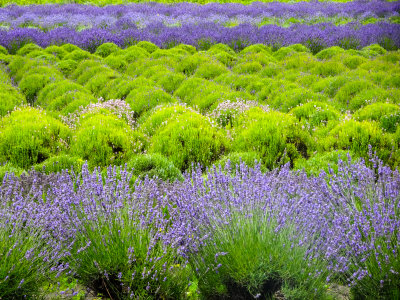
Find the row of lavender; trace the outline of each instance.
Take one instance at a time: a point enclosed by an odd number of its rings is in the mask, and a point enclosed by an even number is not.
[[[135,298],[194,299],[190,285],[197,280],[197,288],[201,296],[210,299],[234,294],[245,299],[270,296],[277,292],[291,299],[322,299],[333,283],[349,286],[357,297],[394,299],[400,295],[399,257],[400,237],[400,174],[374,160],[375,168],[369,168],[364,163],[339,162],[339,174],[322,174],[318,177],[308,177],[303,173],[292,173],[287,166],[264,175],[258,168],[249,169],[243,165],[230,175],[228,164],[225,170],[210,170],[205,180],[200,170],[186,175],[184,181],[168,185],[158,183],[154,180],[138,181],[133,192],[129,188],[129,172],[109,169],[105,182],[96,172],[90,173],[84,166],[81,174],[76,176],[65,173],[48,177],[39,174],[18,178],[13,177],[5,178],[0,189],[0,240],[6,243],[0,249],[0,257],[4,257],[0,269],[0,297],[20,299],[25,294],[29,298],[38,293],[41,281],[67,274],[94,291],[115,299]]]
[[[263,44],[278,47],[287,46],[293,44],[302,44],[308,47],[315,53],[326,47],[337,46],[347,49],[358,49],[373,44],[379,44],[390,51],[400,48],[400,24],[379,23],[362,26],[358,24],[349,24],[338,27],[332,24],[298,25],[285,28],[273,25],[260,27],[245,24],[229,28],[213,23],[208,23],[178,27],[169,27],[159,23],[150,25],[143,29],[122,29],[118,31],[103,29],[89,29],[78,32],[68,28],[58,28],[45,32],[37,29],[27,28],[20,28],[8,31],[0,31],[0,44],[13,53],[26,43],[32,42],[42,47],[46,47],[53,44],[59,45],[67,43],[74,44],[83,49],[94,52],[102,43],[111,42],[121,47],[125,47],[135,44],[140,41],[149,41],[160,47],[168,48],[182,43],[195,46],[200,49],[207,49],[213,44],[221,43],[229,45],[236,50],[240,50],[247,46],[254,44]]]
[[[35,6],[23,7],[11,6],[0,9],[0,22],[2,26],[0,32],[0,45],[7,47],[11,52],[28,41],[33,42],[43,47],[53,44],[71,43],[88,50],[94,51],[98,45],[107,42],[112,42],[122,47],[128,46],[140,41],[150,41],[161,47],[167,47],[182,43],[193,45],[204,49],[215,43],[223,43],[239,49],[251,44],[266,44],[278,47],[301,43],[316,51],[323,48],[337,45],[346,48],[359,48],[376,43],[388,49],[397,49],[400,45],[400,24],[389,22],[389,18],[399,18],[400,3],[374,1],[368,3],[354,2],[343,4],[308,3],[288,4],[277,3],[267,4],[258,3],[247,6],[236,4],[213,4],[202,6],[185,3],[177,5],[143,4],[124,6],[107,6],[102,8],[93,6],[73,5],[53,6]],[[295,24],[286,29],[271,23],[269,19],[293,18],[321,18],[321,23],[313,24]],[[347,18],[345,25],[336,26],[325,17]],[[370,17],[387,18],[377,20],[371,24],[363,24],[357,21]]]
[[[233,24],[237,25],[242,24],[262,25],[268,19],[273,18],[288,19],[293,18],[311,20],[317,19],[336,18],[356,20],[362,20],[370,18],[380,19],[400,16],[400,3],[394,2],[371,1],[366,3],[357,1],[347,3],[326,3],[318,2],[311,5],[307,3],[286,4],[277,2],[268,4],[264,3],[255,3],[247,6],[238,4],[210,4],[202,6],[188,3],[182,3],[178,5],[148,4],[126,5],[119,5],[102,7],[82,5],[54,5],[32,6],[10,6],[0,9],[0,24],[4,27],[10,28],[34,26],[43,29],[50,29],[55,27],[86,28],[120,28],[132,23],[140,27],[145,27],[153,23],[163,23],[167,25],[185,25],[203,23]]]

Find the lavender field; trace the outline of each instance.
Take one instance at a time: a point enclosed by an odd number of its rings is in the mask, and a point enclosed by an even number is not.
[[[19,0],[13,3],[1,2],[0,13],[0,299],[277,299],[400,299],[400,3],[381,1],[326,2],[182,3],[137,3],[97,1],[95,5],[50,1],[45,3]]]

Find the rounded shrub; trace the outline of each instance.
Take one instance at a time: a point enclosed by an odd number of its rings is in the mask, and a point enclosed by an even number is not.
[[[139,59],[140,58],[144,58],[149,56],[149,52],[147,52],[144,48],[135,46],[131,46],[119,52],[118,53],[118,54],[122,54],[127,63],[130,63],[135,61]]]
[[[346,51],[342,48],[337,46],[333,46],[322,50],[315,55],[317,59],[324,60],[330,59],[336,55],[344,53]]]
[[[108,66],[101,65],[97,65],[99,66],[94,66],[84,71],[76,80],[76,82],[82,85],[84,85],[88,84],[89,80],[93,79],[94,77],[98,77],[99,75],[102,77],[109,75],[113,76],[117,76],[117,72],[112,69],[107,67]]]
[[[82,75],[91,69],[95,67],[97,67],[101,66],[101,63],[99,61],[93,60],[84,60],[78,64],[74,72],[71,73],[70,78],[74,80],[76,80]]]
[[[226,137],[211,123],[209,119],[199,114],[192,112],[187,112],[178,116],[162,128],[152,137],[149,152],[154,153],[161,153],[170,159],[176,167],[183,171],[190,168],[192,163],[198,163],[203,167],[208,166],[226,151],[228,145]]]
[[[204,63],[199,66],[194,74],[195,77],[198,77],[210,80],[224,73],[228,72],[228,70],[222,63],[218,62],[213,62],[209,61],[211,62]]]
[[[387,160],[392,149],[393,143],[389,136],[383,133],[382,129],[378,125],[377,123],[365,121],[360,122],[349,119],[351,120],[346,120],[340,123],[330,131],[328,135],[322,143],[326,151],[327,150],[351,150],[356,155],[368,159],[368,146],[372,145],[372,150],[377,152],[378,156],[383,160]]]
[[[64,49],[60,47],[55,45],[51,45],[44,49],[45,52],[53,55],[59,59],[63,59],[64,57],[64,56],[69,52]]]
[[[345,56],[342,61],[345,66],[350,69],[355,69],[367,61],[367,59],[361,56],[353,55],[351,56]]]
[[[132,90],[128,95],[125,100],[130,106],[133,111],[135,116],[137,117],[160,104],[173,102],[175,101],[173,97],[161,89],[160,88],[156,88],[149,86],[144,86],[137,89]]]
[[[157,153],[153,153],[151,154],[146,154],[134,155],[127,163],[127,168],[132,170],[132,180],[135,180],[137,178],[144,179],[146,176],[150,178],[155,178],[155,177],[164,181],[168,181],[173,182],[177,180],[184,180],[181,172],[172,162],[162,155]]]
[[[168,72],[166,72],[166,73],[160,76],[156,79],[157,84],[162,87],[165,91],[171,94],[172,94],[178,89],[181,84],[186,78],[186,76],[180,73]]]
[[[335,108],[328,104],[323,102],[315,101],[311,101],[309,102],[298,106],[292,109],[290,113],[294,115],[298,120],[302,121],[306,121],[306,123],[310,125],[311,128],[325,124],[329,121],[334,120],[339,120],[340,114]]]
[[[144,49],[150,54],[159,49],[160,48],[156,45],[150,42],[146,41],[141,41],[135,45],[137,46],[135,47],[139,47]]]
[[[394,133],[400,124],[400,109],[399,105],[392,104],[386,103],[373,103],[375,104],[368,105],[359,110],[355,112],[353,116],[355,120],[361,121],[368,120],[375,121],[379,122],[381,126],[384,130],[389,132]]]
[[[315,66],[310,72],[313,74],[318,75],[324,77],[335,76],[340,75],[346,71],[347,70],[345,66],[340,62],[336,61],[323,61],[315,64]]]
[[[63,60],[73,60],[79,62],[83,60],[88,59],[92,57],[92,54],[89,52],[78,48],[77,50],[72,50],[74,51],[70,52],[64,56]]]
[[[93,76],[88,80],[84,86],[95,95],[98,96],[103,88],[111,81],[119,77],[121,75],[113,70],[109,69],[108,70],[104,70],[104,72],[102,73],[98,73]]]
[[[339,89],[349,81],[349,79],[345,76],[336,76],[334,77],[328,77],[316,82],[316,83],[311,86],[312,89],[316,92],[321,93],[329,97],[330,98],[334,97]]]
[[[50,54],[46,52],[43,50],[34,50],[26,55],[25,57],[28,58],[32,58],[36,60],[36,61],[40,61],[41,60],[47,63],[53,64],[59,60],[59,58],[58,58],[52,54]]]
[[[42,48],[41,47],[37,45],[32,43],[27,43],[29,44],[26,44],[18,50],[16,54],[21,56],[25,56],[31,52],[38,50],[42,50]]]
[[[54,156],[47,159],[43,162],[39,164],[34,165],[33,168],[37,171],[42,172],[48,174],[55,173],[59,173],[64,170],[70,170],[68,171],[74,170],[74,172],[80,172],[84,163],[86,163],[82,159],[78,157],[74,157],[66,154],[59,154],[61,155]]]
[[[104,43],[98,47],[97,48],[94,54],[104,58],[108,56],[112,53],[114,53],[120,50],[120,49],[116,44],[112,43]]]
[[[368,89],[374,88],[374,85],[370,82],[366,80],[355,80],[348,82],[341,87],[336,94],[334,98],[334,99],[340,109],[357,109],[360,107],[353,107],[355,106],[352,102],[352,98],[362,91]]]
[[[120,72],[124,72],[126,69],[128,64],[127,63],[124,59],[124,56],[122,55],[110,55],[105,58],[104,61],[109,67]]]
[[[278,51],[273,52],[273,57],[279,61],[281,61],[285,59],[289,56],[295,54],[296,52],[295,50],[288,47],[282,47],[277,50]]]
[[[103,88],[98,95],[106,99],[125,99],[131,91],[140,88],[153,86],[154,84],[153,82],[145,78],[141,77],[133,78],[122,76],[109,81]]]
[[[384,48],[377,44],[374,44],[367,46],[361,49],[361,51],[367,55],[367,56],[371,57],[375,57],[379,55],[383,55],[383,54],[387,53],[387,49],[386,51]]]
[[[8,52],[6,48],[0,45],[0,54],[8,55]]]
[[[194,111],[190,108],[185,106],[175,104],[173,105],[164,105],[157,107],[150,111],[139,119],[140,124],[139,130],[149,136],[153,136],[160,128],[168,124],[169,120],[172,120],[178,116],[187,112]]]
[[[272,52],[271,48],[263,44],[255,44],[248,46],[241,51],[240,54],[257,53],[261,53],[272,54]]]
[[[26,104],[26,101],[23,95],[17,92],[17,90],[16,90],[11,87],[3,86],[0,83],[0,100],[1,98],[0,105],[0,117],[5,115],[9,112],[13,111],[15,107],[17,107],[21,105]]]
[[[77,46],[76,45],[67,43],[68,44],[64,44],[60,46],[62,49],[70,53],[71,52],[76,51],[74,50],[79,50],[81,49]]]
[[[57,63],[56,65],[58,69],[62,72],[64,76],[68,76],[77,68],[78,62],[70,59],[66,60],[63,60]]]
[[[253,151],[259,154],[267,168],[272,169],[280,163],[284,163],[290,160],[292,166],[294,160],[303,157],[308,157],[308,153],[313,147],[311,138],[308,133],[299,128],[295,118],[289,115],[274,111],[266,112],[258,108],[253,108],[244,113],[238,121],[239,125],[234,133],[233,150],[239,152]]]
[[[96,113],[89,113],[81,116],[80,120],[71,142],[70,154],[81,158],[81,159],[89,161],[90,165],[97,166],[120,165],[126,163],[132,154],[137,153],[142,153],[146,146],[146,138],[137,132],[132,131],[126,122],[106,111]]]
[[[91,103],[97,102],[97,99],[91,94],[87,92],[83,89],[84,90],[76,90],[68,91],[57,97],[50,102],[47,106],[47,110],[52,111],[59,111],[61,115],[66,115],[74,112],[82,106],[84,107]]]
[[[234,50],[226,44],[219,43],[211,46],[208,50],[209,53],[217,53],[224,52],[231,55],[235,56],[236,54]]]
[[[272,99],[266,101],[271,107],[276,109],[282,112],[287,112],[293,108],[299,105],[307,103],[309,101],[318,101],[322,102],[327,101],[327,97],[321,94],[315,93],[313,91],[302,88],[297,88],[295,89],[291,89],[277,95]]]
[[[29,107],[25,107],[14,111],[10,114],[3,118],[0,130],[0,153],[1,161],[8,161],[15,166],[23,168],[28,168],[33,165],[39,163],[56,154],[66,148],[70,139],[71,133],[69,129],[59,121],[47,115],[44,111]]]
[[[242,63],[239,63],[235,65],[232,69],[233,72],[240,74],[251,74],[258,73],[264,67],[258,62],[246,62]]]
[[[199,66],[203,64],[208,63],[211,57],[203,52],[198,52],[193,55],[187,56],[181,60],[177,66],[176,70],[183,73],[187,76],[189,76],[193,75]]]
[[[32,74],[22,78],[18,85],[20,89],[24,94],[28,103],[33,104],[35,101],[37,94],[48,84],[52,82],[54,82],[54,78],[45,74]]]

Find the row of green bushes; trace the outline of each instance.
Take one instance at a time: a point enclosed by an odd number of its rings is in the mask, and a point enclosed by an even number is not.
[[[5,108],[0,125],[0,162],[9,162],[3,169],[19,167],[21,171],[32,166],[38,169],[57,170],[62,166],[74,165],[78,168],[85,159],[93,166],[130,163],[139,160],[152,166],[141,170],[150,174],[170,172],[174,180],[194,162],[207,166],[213,163],[221,164],[229,159],[238,162],[240,156],[252,165],[255,159],[262,160],[264,168],[272,168],[289,160],[295,167],[305,167],[312,172],[319,163],[338,160],[336,150],[348,150],[358,157],[367,157],[369,143],[387,163],[397,167],[400,159],[400,129],[400,109],[398,104],[400,69],[396,61],[400,56],[400,52],[389,52],[375,45],[356,51],[333,47],[322,51],[313,57],[304,46],[296,45],[274,51],[262,45],[253,45],[237,53],[225,45],[214,45],[207,51],[198,51],[192,46],[180,45],[170,49],[160,49],[147,41],[123,50],[112,44],[102,44],[93,55],[72,45],[53,46],[43,49],[31,43],[20,49],[16,55],[10,55],[2,49],[1,84],[10,87],[4,91],[15,102],[0,101]],[[6,116],[16,104],[25,103],[45,109],[22,108]],[[353,114],[345,109],[363,94],[369,101],[360,100]],[[117,104],[120,108],[107,101],[96,104],[98,96],[104,99],[125,99]],[[335,68],[342,68],[345,72],[334,73]],[[311,70],[319,70],[319,74],[310,74]]]

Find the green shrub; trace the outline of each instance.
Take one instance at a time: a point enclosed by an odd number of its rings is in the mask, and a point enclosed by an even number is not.
[[[288,91],[299,88],[300,87],[296,84],[286,80],[272,80],[268,83],[270,84],[265,85],[262,89],[257,95],[258,99],[261,101],[266,100],[270,101],[281,94]]]
[[[311,101],[309,102],[298,106],[292,109],[290,113],[294,115],[297,119],[301,121],[305,121],[312,128],[313,128],[322,124],[326,124],[329,120],[339,120],[341,114],[337,110],[330,105],[326,103],[317,101]]]
[[[61,59],[65,58],[63,57],[69,52],[64,49],[60,47],[55,45],[52,45],[43,50],[47,53],[51,54],[60,59]]]
[[[353,115],[354,119],[360,121],[369,120],[376,121],[380,122],[382,128],[387,131],[393,133],[395,132],[400,123],[400,107],[397,105],[386,103],[373,103],[375,104],[368,105],[363,108],[359,110]]]
[[[183,171],[190,168],[192,163],[200,163],[203,168],[209,165],[225,152],[228,145],[226,139],[220,131],[212,125],[209,119],[193,112],[187,112],[178,116],[173,120],[171,120],[153,136],[151,142],[150,153],[160,153],[168,157],[174,164],[178,168]]]
[[[187,76],[189,76],[193,75],[199,66],[203,64],[208,63],[211,57],[202,52],[200,53],[201,52],[197,53],[193,54],[195,55],[187,56],[180,61],[178,65],[176,70],[183,73]]]
[[[309,49],[305,46],[301,44],[293,44],[287,47],[287,48],[291,49],[297,52],[305,52],[310,53],[310,49]]]
[[[281,47],[275,52],[273,52],[273,57],[275,57],[278,61],[282,61],[283,60],[289,56],[297,52],[295,50],[288,47]]]
[[[11,114],[3,118],[0,130],[0,161],[8,161],[17,167],[28,168],[33,165],[42,162],[51,156],[65,149],[69,141],[71,134],[69,129],[59,121],[51,117],[47,116],[45,112],[34,108],[26,107],[12,112]]]
[[[23,77],[22,79],[19,83],[18,86],[25,96],[27,101],[32,105],[34,104],[37,94],[48,84],[52,82],[54,82],[54,78],[50,77],[49,75],[41,74],[34,74]]]
[[[0,83],[0,117],[5,115],[9,112],[11,112],[14,108],[23,104],[26,104],[26,101],[23,95],[22,95],[16,90],[11,87],[4,86],[4,88]]]
[[[377,151],[378,156],[383,160],[387,160],[392,149],[393,143],[388,135],[384,134],[383,132],[376,123],[366,121],[360,122],[353,120],[345,120],[337,125],[336,127],[331,130],[323,142],[323,144],[326,150],[351,150],[356,155],[368,159],[368,145],[372,146],[373,151]]]
[[[82,106],[84,107],[91,103],[97,102],[97,99],[91,94],[84,91],[86,90],[74,90],[72,91],[68,91],[54,99],[51,103],[48,104],[47,109],[49,111],[59,111],[62,115],[66,115],[74,112]]]
[[[97,67],[101,66],[101,63],[99,61],[93,60],[84,60],[78,64],[75,70],[70,76],[71,79],[76,80],[82,75],[91,69],[95,67]]]
[[[240,74],[253,74],[259,72],[262,68],[263,66],[258,62],[246,62],[244,63],[239,63],[235,65],[232,69],[233,72]]]
[[[195,73],[194,74],[195,77],[198,77],[210,80],[224,73],[228,72],[228,70],[222,63],[209,61],[209,62],[201,64],[197,69]]]
[[[120,49],[116,44],[112,43],[105,43],[96,48],[95,54],[104,58],[108,56],[112,53],[119,51]]]
[[[63,60],[57,63],[56,65],[58,69],[62,72],[64,76],[68,76],[77,68],[78,64],[78,62],[70,59],[66,60]]]
[[[68,60],[70,59],[79,62],[83,60],[88,59],[92,57],[92,54],[89,52],[81,49],[77,49],[69,53],[64,56],[63,60]]]
[[[317,176],[323,171],[328,175],[330,167],[337,175],[338,169],[338,162],[340,158],[343,161],[347,161],[347,155],[349,154],[352,156],[350,151],[338,150],[334,150],[327,152],[321,153],[317,153],[317,154],[307,159],[300,159],[295,162],[294,169],[300,170],[304,170],[307,174],[313,176]]]
[[[257,152],[233,152],[223,156],[213,164],[217,166],[221,166],[223,170],[224,169],[229,160],[231,170],[235,170],[242,163],[243,163],[249,167],[253,168],[257,165],[255,164],[261,164],[261,171],[266,172],[267,170],[265,166],[260,163],[262,163],[262,160]]]
[[[120,72],[124,72],[125,71],[127,67],[127,63],[125,60],[123,55],[119,55],[113,56],[115,55],[110,55],[105,58],[104,61],[108,66]]]
[[[0,63],[4,65],[8,65],[12,60],[12,56],[10,55],[5,54],[1,53],[0,54]]]
[[[8,55],[8,53],[7,49],[0,45],[0,54]]]
[[[24,56],[27,58],[33,58],[37,61],[43,61],[46,63],[53,64],[60,59],[58,58],[52,54],[50,54],[46,52],[43,50],[35,50],[30,52],[26,55]]]
[[[14,77],[14,79],[17,83],[21,78],[22,74],[16,78],[16,75],[23,69],[29,68],[31,66],[36,64],[33,60],[23,57],[14,55],[12,58],[11,62],[8,64],[9,74],[10,77]]]
[[[260,71],[258,75],[261,77],[274,77],[279,74],[282,70],[281,67],[274,63],[269,63]]]
[[[117,54],[121,54],[123,55],[125,60],[129,63],[133,62],[140,58],[148,57],[149,55],[149,53],[143,48],[135,46],[131,46],[121,51],[116,53]]]
[[[131,91],[140,88],[153,86],[154,84],[153,82],[145,78],[141,77],[133,78],[122,76],[115,79],[109,81],[100,92],[99,95],[105,99],[125,99]]]
[[[321,80],[312,85],[311,88],[316,92],[322,93],[330,98],[334,97],[339,89],[349,81],[349,78],[345,76],[337,76],[335,77],[328,77]]]
[[[84,71],[76,80],[76,82],[82,85],[87,85],[89,81],[90,80],[95,77],[102,76],[100,77],[109,76],[117,76],[117,72],[112,69],[107,67],[108,66],[101,65],[97,65],[99,66],[94,66]]]
[[[394,75],[390,76],[382,82],[383,87],[388,88],[393,88],[400,89],[400,75]]]
[[[373,44],[368,46],[367,46],[361,49],[363,50],[360,50],[366,54],[366,55],[371,57],[375,57],[379,55],[382,55],[388,52],[378,44]]]
[[[133,90],[129,93],[125,100],[130,106],[133,111],[135,116],[137,117],[160,104],[173,102],[175,101],[172,96],[167,93],[161,89],[148,86],[143,86],[143,87]]]
[[[165,157],[157,153],[152,153],[154,154],[135,155],[128,161],[127,166],[128,169],[133,169],[132,172],[133,176],[132,180],[135,180],[137,178],[144,179],[147,175],[150,179],[156,177],[164,181],[168,181],[173,182],[177,180],[183,180],[182,174],[178,168],[176,168],[174,164]]]
[[[197,51],[196,47],[195,47],[191,45],[183,44],[179,44],[177,45],[170,50],[179,51],[183,51],[187,53],[185,54],[190,54],[192,55],[196,53]]]
[[[115,71],[111,69],[102,69],[105,71],[101,73],[97,73],[88,80],[84,86],[94,94],[94,95],[99,96],[99,95],[101,91],[110,81],[115,79],[119,77],[120,75]]]
[[[60,46],[62,49],[66,51],[71,53],[72,52],[76,50],[80,50],[81,49],[77,46],[72,44],[64,44]]]
[[[83,87],[80,85],[74,82],[67,79],[55,82],[46,85],[39,93],[37,99],[35,103],[37,105],[45,108],[56,98],[70,91],[85,91]],[[86,90],[87,94],[89,92]]]
[[[81,158],[77,157],[73,157],[65,154],[54,156],[49,158],[40,164],[33,165],[33,167],[36,171],[43,172],[47,174],[58,173],[64,170],[68,169],[69,171],[74,170],[74,172],[80,172],[84,163],[85,163]]]
[[[272,54],[272,52],[271,48],[266,46],[263,44],[254,44],[252,45],[247,47],[243,49],[240,53],[242,55],[250,53],[259,53]]]
[[[305,72],[306,71],[308,71],[316,66],[319,62],[310,53],[304,52],[299,52],[301,53],[297,53],[293,54],[282,61],[280,65],[286,70],[291,69],[301,70]]]
[[[150,54],[159,49],[160,48],[156,45],[150,42],[146,41],[140,41],[140,42],[136,44],[136,46],[144,49]]]
[[[141,123],[139,130],[149,136],[153,136],[156,132],[166,125],[167,125],[169,121],[178,116],[182,114],[187,112],[192,111],[192,109],[181,105],[161,105],[163,106],[157,107],[150,111],[141,118],[139,120]]]
[[[366,62],[367,60],[366,58],[359,56],[353,55],[351,56],[345,56],[342,61],[345,66],[350,69],[355,69],[359,66]]]
[[[125,121],[121,120],[117,117],[103,111],[102,113],[91,113],[81,116],[77,129],[74,134],[71,143],[70,154],[81,158],[81,159],[89,161],[90,164],[96,166],[120,165],[126,163],[132,154],[136,153],[140,153],[146,148],[146,140],[144,136],[136,132],[132,131]]]
[[[291,89],[277,95],[272,99],[266,101],[271,107],[283,112],[287,112],[293,108],[299,105],[307,103],[309,101],[319,101],[323,102],[327,101],[327,98],[321,94],[315,93],[311,91],[304,88],[298,88],[294,89]]]
[[[217,53],[224,52],[233,56],[237,55],[236,54],[234,50],[226,44],[219,43],[211,46],[208,50],[209,53]]]
[[[178,73],[170,72],[166,72],[165,74],[159,77],[156,81],[158,85],[162,87],[165,91],[171,94],[173,94],[179,87],[186,78],[186,76],[182,74]]]
[[[347,70],[345,66],[340,62],[332,61],[321,61],[323,62],[318,62],[315,67],[311,70],[312,74],[318,75],[324,77],[335,76],[340,75],[346,71]]]
[[[325,48],[327,49],[322,50],[315,55],[317,59],[324,60],[330,59],[335,56],[339,54],[344,53],[345,51],[344,49],[337,46],[332,46],[334,47]]]
[[[239,121],[239,125],[234,135],[233,150],[240,152],[253,151],[259,154],[267,168],[272,169],[280,163],[284,163],[290,160],[292,166],[294,160],[303,157],[308,157],[308,153],[313,147],[311,139],[308,133],[298,128],[295,118],[289,115],[273,111],[265,112],[258,108],[254,108],[246,112]],[[286,151],[286,157],[283,155]]]
[[[346,109],[357,109],[360,107],[355,107],[354,102],[352,104],[352,98],[359,93],[364,90],[374,88],[374,85],[368,81],[364,80],[355,80],[346,83],[339,89],[334,98],[335,102],[337,103],[339,108]]]
[[[41,47],[37,45],[32,43],[27,43],[29,44],[26,44],[18,50],[16,54],[21,56],[25,56],[31,52],[35,51],[36,50],[42,50],[42,48]]]

